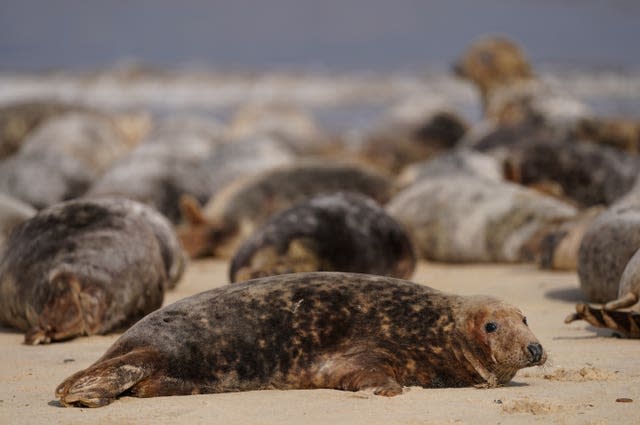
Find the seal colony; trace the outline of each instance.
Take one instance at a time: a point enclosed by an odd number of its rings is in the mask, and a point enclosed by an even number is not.
[[[480,296],[466,297],[448,294],[411,282],[380,276],[331,272],[317,272],[273,276],[210,290],[166,306],[138,322],[119,338],[96,363],[66,379],[55,391],[63,406],[103,407],[122,395],[145,397],[269,389],[300,389],[327,388],[354,391],[369,389],[378,395],[393,396],[401,394],[403,386],[416,385],[427,387],[496,386],[509,382],[519,369],[544,363],[547,355],[529,328],[520,310],[494,298]]]
[[[46,209],[15,227],[6,243],[5,253],[0,262],[0,323],[26,331],[25,344],[38,344],[69,339],[83,335],[100,334],[129,325],[161,306],[166,289],[175,285],[184,268],[184,257],[175,236],[164,217],[144,205],[122,199],[71,200]]]

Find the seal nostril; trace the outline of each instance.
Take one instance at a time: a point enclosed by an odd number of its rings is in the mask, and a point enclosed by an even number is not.
[[[541,360],[543,352],[542,346],[538,343],[532,343],[527,346],[527,350],[528,350],[532,357],[532,361],[535,363],[539,362]]]

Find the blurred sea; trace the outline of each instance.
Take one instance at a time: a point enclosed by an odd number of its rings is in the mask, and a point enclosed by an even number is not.
[[[481,114],[478,94],[469,84],[453,77],[444,71],[402,72],[275,72],[219,72],[208,70],[154,71],[133,66],[87,73],[54,72],[46,73],[0,73],[0,104],[36,98],[65,100],[113,110],[145,109],[159,116],[174,112],[206,114],[225,120],[239,106],[250,103],[290,102],[310,109],[324,128],[337,132],[369,127],[390,107],[412,98],[450,105],[472,121],[478,120]],[[584,102],[600,115],[640,118],[640,72],[573,69],[543,70],[540,75],[556,92],[563,92]]]
[[[640,117],[640,0],[422,0],[322,0],[236,0],[232,2],[213,0],[131,0],[127,1],[61,0],[0,0],[0,104],[36,97],[56,98],[116,109],[144,108],[159,114],[175,111],[209,113],[224,118],[236,107],[244,103],[286,100],[310,108],[324,125],[336,130],[366,127],[386,108],[411,97],[448,102],[473,121],[481,115],[477,95],[468,84],[452,78],[448,72],[449,64],[462,53],[470,41],[484,34],[506,34],[521,44],[546,83],[587,103],[598,115]]]

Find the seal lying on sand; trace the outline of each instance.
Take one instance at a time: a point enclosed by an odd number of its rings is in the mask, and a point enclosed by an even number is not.
[[[543,225],[550,221],[574,216],[577,212],[572,206],[534,191],[509,183],[492,181],[466,175],[449,175],[420,181],[398,193],[386,207],[387,212],[404,225],[412,238],[419,256],[426,259],[449,262],[513,262],[533,260],[537,253],[526,251],[527,243]]]
[[[390,199],[393,188],[391,180],[377,173],[356,165],[315,160],[307,160],[297,164],[273,169],[247,179],[237,181],[229,186],[208,202],[203,211],[194,200],[187,198],[183,199],[183,215],[187,223],[178,228],[178,233],[185,250],[193,257],[213,254],[217,256],[231,257],[241,242],[251,234],[271,216],[310,196],[341,191],[360,193],[382,203]]]
[[[89,334],[106,333],[114,329],[128,325],[161,306],[165,289],[174,284],[181,274],[184,264],[181,252],[171,252],[178,246],[173,235],[174,246],[168,236],[169,223],[158,213],[141,204],[123,199],[73,200],[48,208],[15,228],[7,242],[5,254],[0,263],[0,322],[25,331],[25,343],[30,344],[47,343]]]
[[[580,281],[580,286],[586,301],[602,303],[607,302],[617,297],[622,274],[630,259],[640,247],[640,210],[634,206],[615,205],[597,217],[588,227],[581,241],[578,256],[578,273]]]
[[[519,369],[545,363],[546,354],[518,309],[496,299],[482,296],[466,297],[448,294],[411,282],[380,276],[331,272],[317,272],[274,276],[222,287],[181,300],[149,315],[131,328],[93,365],[69,377],[55,391],[64,406],[105,406],[121,395],[144,397],[269,389],[302,389],[327,388],[353,391],[372,389],[377,395],[392,396],[401,394],[404,386],[416,385],[427,387],[495,386],[509,382]]]
[[[384,210],[371,199],[357,194],[341,192],[309,198],[274,216],[250,237],[238,250],[231,263],[230,280],[234,282],[264,276],[297,272],[324,271],[336,271],[366,273],[403,278],[410,278],[415,268],[415,257],[411,243],[402,226],[386,214]]]
[[[627,264],[620,279],[617,299],[607,302],[601,309],[592,307],[582,303],[576,304],[576,312],[565,319],[566,324],[576,320],[584,320],[594,326],[608,328],[619,332],[629,337],[640,338],[640,249],[633,256]],[[629,311],[619,311],[624,308],[629,308]]]

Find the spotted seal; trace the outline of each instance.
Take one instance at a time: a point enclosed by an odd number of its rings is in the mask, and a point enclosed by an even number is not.
[[[368,196],[381,203],[388,201],[393,193],[393,182],[388,178],[376,172],[354,164],[316,160],[305,160],[298,163],[269,170],[252,177],[236,181],[212,198],[203,209],[192,199],[184,198],[182,204],[186,224],[178,226],[178,233],[184,247],[192,257],[211,255],[231,257],[241,242],[251,234],[271,216],[310,196],[340,191],[350,191]]]
[[[243,243],[232,259],[230,269],[230,281],[235,282],[257,277],[296,272],[323,271],[337,271],[365,273],[403,278],[411,278],[416,262],[411,241],[401,225],[393,219],[373,200],[364,196],[352,193],[339,192],[334,194],[320,195],[307,199],[272,217]]]
[[[141,204],[123,199],[84,199],[65,202],[46,209],[14,228],[6,245],[5,255],[0,261],[0,323],[26,331],[25,340],[26,344],[37,344],[73,338],[81,335],[104,333],[128,325],[161,306],[165,290],[178,280],[184,267],[184,259],[171,242],[169,223],[160,214]]]
[[[377,395],[392,396],[401,394],[404,386],[443,387],[479,386],[492,387],[509,382],[519,369],[545,363],[546,353],[529,328],[521,311],[499,300],[484,296],[468,297],[448,294],[411,282],[380,276],[332,272],[315,272],[273,276],[221,287],[179,301],[150,314],[128,330],[93,365],[72,375],[59,385],[55,393],[64,406],[104,406],[122,395],[145,397],[269,389],[302,389],[325,388],[354,391],[370,389]]]

